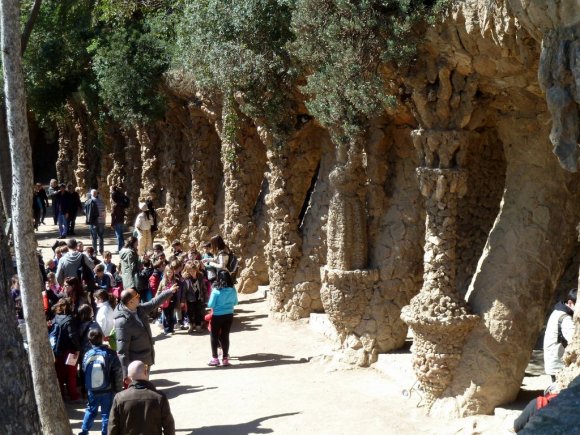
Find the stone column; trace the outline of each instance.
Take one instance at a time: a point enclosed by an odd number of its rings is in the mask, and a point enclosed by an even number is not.
[[[338,147],[336,168],[330,173],[330,182],[334,189],[334,193],[330,203],[327,227],[327,265],[321,269],[322,286],[321,291],[321,300],[326,313],[338,332],[338,338],[344,353],[342,360],[349,363],[365,366],[371,362],[375,339],[355,334],[355,328],[361,324],[374,287],[379,277],[378,269],[368,270],[367,212],[363,202],[365,187],[365,171],[362,160],[362,145],[353,141],[347,149]]]
[[[443,392],[450,383],[462,352],[464,341],[478,317],[471,314],[466,302],[456,291],[456,259],[455,255],[456,241],[457,202],[466,192],[466,173],[462,166],[466,148],[469,142],[469,132],[451,131],[415,130],[412,135],[415,146],[419,154],[421,165],[417,170],[421,193],[425,197],[426,225],[424,256],[424,282],[420,293],[411,300],[410,304],[402,309],[401,319],[411,327],[414,335],[413,351],[413,366],[418,379],[426,392],[429,407]]]
[[[158,157],[159,151],[157,146],[158,140],[157,133],[154,127],[149,127],[142,125],[136,125],[135,130],[137,141],[139,141],[142,166],[140,194],[140,198],[150,198],[156,207],[160,205],[157,203],[160,178],[158,171],[159,167],[159,161]]]

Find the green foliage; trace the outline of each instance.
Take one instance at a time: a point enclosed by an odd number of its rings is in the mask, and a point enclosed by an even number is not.
[[[290,92],[296,75],[290,67],[290,60],[285,46],[293,38],[290,30],[291,14],[291,2],[279,0],[192,0],[185,5],[182,21],[178,27],[176,56],[174,61],[176,67],[186,69],[192,73],[200,89],[211,94],[228,98],[237,93],[241,94],[243,103],[240,108],[245,114],[253,118],[265,118],[273,127],[283,124]]]
[[[429,2],[409,0],[298,0],[291,27],[299,37],[290,45],[290,49],[308,75],[303,91],[311,98],[307,103],[308,110],[324,125],[331,128],[337,139],[343,141],[360,134],[368,119],[381,113],[386,106],[394,103],[394,97],[387,95],[384,79],[379,72],[379,67],[386,62],[404,63],[412,58],[416,49],[417,39],[411,32],[413,25],[422,20],[428,20],[434,11],[438,12],[442,2]]]
[[[94,35],[91,25],[91,11],[90,2],[63,1],[47,1],[43,2],[39,16],[31,36],[29,44],[24,56],[24,67],[29,107],[41,122],[62,116],[65,103],[68,98],[91,80],[90,67],[90,58],[85,48]],[[29,5],[25,5],[25,14],[29,9]]]
[[[144,22],[133,23],[105,32],[88,47],[88,51],[93,55],[92,69],[97,80],[99,94],[114,119],[127,126],[137,123],[146,123],[163,115],[165,108],[165,101],[163,95],[158,89],[162,74],[166,71],[169,64],[169,49],[167,41],[167,31],[163,27],[159,17],[155,16]]]

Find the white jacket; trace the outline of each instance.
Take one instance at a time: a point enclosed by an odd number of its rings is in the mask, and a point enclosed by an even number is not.
[[[105,337],[109,336],[114,327],[114,311],[109,302],[105,302],[101,304],[97,304],[98,308],[99,308],[97,312],[96,321],[101,328]]]
[[[140,212],[137,216],[135,224],[135,229],[136,229],[140,232],[150,230],[152,226],[153,222],[153,219],[148,219],[145,212]]]
[[[574,332],[574,324],[572,316],[568,314],[569,310],[565,311],[563,309],[564,304],[560,302],[556,306],[549,318],[546,327],[543,346],[544,352],[544,357],[545,373],[549,375],[556,375],[564,366],[562,359],[564,352],[564,348],[561,343],[558,343],[558,323],[561,317],[563,317],[561,325],[562,336],[570,343]]]

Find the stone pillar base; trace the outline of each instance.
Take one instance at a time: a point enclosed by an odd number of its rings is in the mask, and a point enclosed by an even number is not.
[[[321,271],[322,284],[321,293],[322,304],[330,321],[336,329],[340,353],[337,357],[339,361],[362,366],[367,366],[376,359],[376,351],[375,346],[376,338],[366,333],[360,335],[356,332],[369,330],[363,323],[376,321],[370,318],[366,319],[364,315],[372,295],[373,289],[379,278],[379,273],[378,269],[345,271],[323,267]]]
[[[456,367],[461,357],[463,346],[465,339],[480,316],[469,314],[467,305],[464,300],[456,295],[447,295],[439,292],[421,293],[411,300],[411,304],[402,309],[401,318],[412,329],[414,336],[414,341],[411,349],[413,354],[413,369],[426,394],[428,409],[435,399],[440,396],[451,382]]]

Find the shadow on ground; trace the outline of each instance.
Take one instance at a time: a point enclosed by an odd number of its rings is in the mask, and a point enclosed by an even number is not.
[[[301,364],[308,363],[309,358],[305,358],[295,359],[291,356],[267,353],[259,353],[236,357],[234,356],[230,358],[232,365],[225,367],[193,367],[155,370],[153,367],[151,372],[156,375],[162,374],[182,372],[193,371],[218,370],[231,370],[278,366],[283,365]]]
[[[202,435],[237,435],[260,434],[264,434],[273,433],[274,431],[269,428],[261,427],[262,422],[272,419],[300,414],[300,412],[293,412],[291,413],[277,414],[275,415],[264,417],[245,423],[230,425],[224,425],[204,427],[192,429],[176,429],[176,432],[188,432],[189,434]]]

